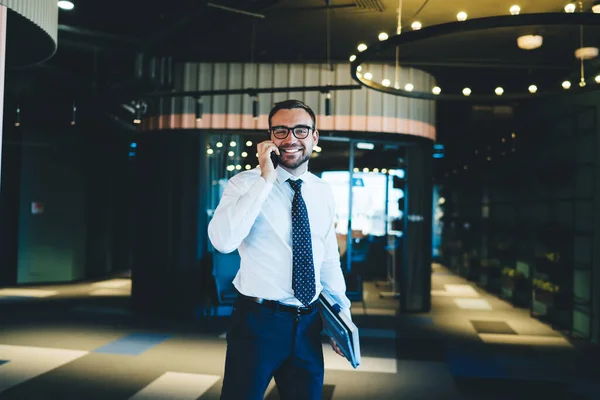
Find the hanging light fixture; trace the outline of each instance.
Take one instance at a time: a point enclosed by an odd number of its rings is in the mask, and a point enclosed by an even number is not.
[[[77,108],[75,102],[73,102],[72,107],[72,116],[70,124],[73,126],[76,125],[76,116]]]
[[[140,115],[142,114],[141,109],[141,105],[139,101],[138,101],[135,106],[135,118],[133,121],[134,124],[140,124],[142,116]]]
[[[600,13],[600,1],[597,1],[592,7],[592,12],[595,13]]]
[[[542,46],[543,41],[543,37],[540,35],[524,35],[517,38],[517,44],[520,49],[527,50],[533,50],[538,48]]]
[[[567,13],[574,13],[576,8],[576,5],[573,3],[569,3],[564,7],[564,11]]]
[[[195,115],[196,121],[198,121],[202,120],[203,116],[203,103],[201,98],[197,98],[196,100],[195,111]]]
[[[332,115],[331,106],[331,93],[328,92],[326,95],[325,102],[325,114],[326,116],[330,116]]]
[[[14,125],[17,127],[21,126],[20,125],[20,114],[21,112],[20,107],[21,106],[17,105],[16,112],[16,116]]]
[[[253,99],[252,108],[253,117],[255,120],[258,119],[259,115],[259,100],[257,95],[255,95]]]

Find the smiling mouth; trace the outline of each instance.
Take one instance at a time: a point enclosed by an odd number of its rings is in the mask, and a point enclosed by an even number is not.
[[[294,154],[300,152],[301,150],[300,148],[296,148],[294,149],[284,149],[283,148],[282,153],[289,154]]]

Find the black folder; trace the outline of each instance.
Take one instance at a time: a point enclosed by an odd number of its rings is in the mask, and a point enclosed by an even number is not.
[[[345,314],[341,312],[341,308],[337,302],[330,295],[323,291],[319,297],[319,303],[323,325],[323,333],[333,339],[344,355],[355,369],[360,365],[360,353],[359,332],[357,327]]]

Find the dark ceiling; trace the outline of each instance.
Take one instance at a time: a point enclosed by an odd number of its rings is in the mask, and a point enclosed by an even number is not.
[[[409,30],[413,21],[420,21],[424,27],[454,21],[459,10],[467,12],[469,18],[509,14],[509,7],[518,2],[522,13],[562,12],[567,0],[332,0],[328,10],[325,0],[161,0],[122,0],[111,4],[103,0],[73,0],[75,10],[59,12],[59,40],[57,53],[43,65],[24,71],[10,71],[7,81],[7,94],[25,95],[36,91],[36,82],[44,80],[49,89],[63,93],[75,92],[80,96],[102,92],[134,79],[135,54],[170,56],[176,61],[283,62],[325,62],[327,58],[327,16],[329,12],[331,55],[332,62],[347,62],[359,43],[374,43],[380,31],[395,34],[398,17],[397,10],[401,4],[402,30]],[[516,29],[500,28],[433,39],[403,47],[401,57],[403,62],[433,73],[442,87],[462,87],[471,79],[489,91],[497,86],[526,88],[534,80],[555,84],[564,78],[577,75],[580,67],[572,52],[579,46],[579,28],[524,27]],[[540,49],[527,52],[516,48],[516,37],[526,33],[543,33],[544,45]],[[438,116],[438,130],[445,140],[460,129],[458,113],[450,112],[441,115],[455,118],[446,125]],[[584,45],[600,46],[600,33],[597,27],[584,27]],[[595,0],[584,0],[582,9],[588,13]],[[589,71],[595,71],[596,65],[588,62]]]
[[[380,32],[395,33],[400,5],[403,30],[410,30],[411,23],[418,20],[425,26],[455,21],[457,11],[466,11],[470,18],[507,14],[514,0],[332,0],[328,8],[325,0],[185,0],[122,0],[112,6],[101,0],[74,0],[75,9],[59,13],[59,40],[57,53],[41,67],[71,78],[61,83],[81,89],[83,81],[95,86],[114,85],[133,76],[135,54],[171,56],[176,61],[285,62],[323,62],[327,61],[328,12],[329,17],[330,57],[333,62],[348,62],[349,55],[357,53],[357,44],[375,42]],[[428,40],[402,47],[401,62],[431,72],[442,85],[466,85],[474,79],[493,88],[499,85],[506,87],[528,85],[532,76],[554,82],[577,72],[579,67],[573,52],[579,45],[577,28],[524,27],[517,29],[491,29],[481,32],[463,33]],[[518,2],[522,13],[562,12],[566,0],[524,0]],[[541,32],[545,38],[543,48],[528,52],[516,48],[516,39],[520,34]],[[599,45],[600,37],[597,27],[585,27],[585,45]],[[584,11],[589,12],[594,0],[582,1]],[[395,58],[390,52],[390,63]]]

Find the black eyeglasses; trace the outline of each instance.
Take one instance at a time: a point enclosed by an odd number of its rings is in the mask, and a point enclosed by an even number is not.
[[[298,139],[305,139],[314,128],[306,125],[297,125],[293,127],[279,126],[270,127],[269,131],[275,138],[280,139],[284,139],[288,136],[290,131],[292,131],[294,136]]]

